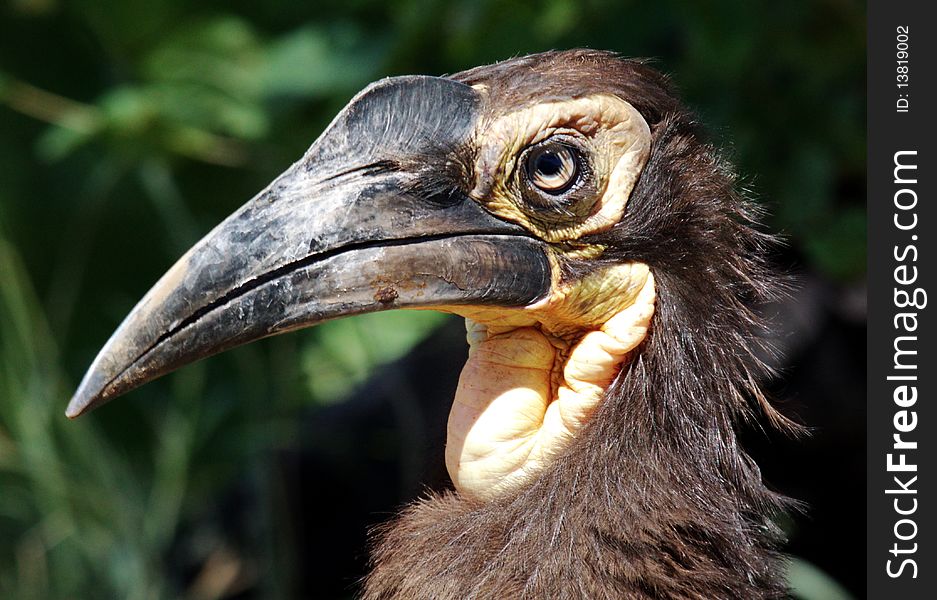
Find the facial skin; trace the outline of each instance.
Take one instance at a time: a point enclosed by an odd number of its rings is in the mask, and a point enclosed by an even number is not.
[[[499,117],[479,131],[479,150],[475,168],[475,185],[470,195],[497,216],[520,224],[547,242],[570,241],[609,228],[620,220],[631,192],[650,151],[650,130],[644,118],[628,103],[611,95],[599,94],[588,97],[542,103]],[[523,191],[523,173],[519,171],[527,148],[535,147],[552,139],[574,147],[586,162],[581,166],[589,171],[580,183],[582,187],[560,202],[556,208],[534,204]]]
[[[630,104],[606,94],[540,104],[501,116],[480,130],[474,188],[470,195],[494,215],[517,223],[551,245],[555,281],[548,297],[525,309],[452,307],[451,311],[465,316],[470,351],[449,416],[446,464],[455,487],[463,496],[487,501],[526,483],[566,448],[580,429],[586,425],[609,385],[644,339],[653,316],[655,297],[654,277],[646,265],[635,262],[601,268],[578,280],[564,281],[558,264],[567,256],[600,256],[604,248],[577,242],[583,236],[605,230],[619,221],[651,147],[649,125]],[[569,156],[576,163],[569,169]],[[541,163],[546,173],[536,171]]]

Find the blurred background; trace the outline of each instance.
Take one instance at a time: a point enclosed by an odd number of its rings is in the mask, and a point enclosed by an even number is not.
[[[185,249],[297,159],[341,107],[366,83],[387,75],[449,73],[525,53],[580,45],[657,58],[657,67],[672,74],[686,99],[738,164],[745,188],[769,207],[768,227],[787,239],[776,260],[798,280],[793,298],[772,308],[784,357],[777,380],[766,382],[781,409],[812,429],[804,440],[746,430],[744,438],[770,485],[803,503],[803,509],[782,521],[790,537],[790,579],[798,598],[856,598],[864,596],[865,268],[865,6],[851,0],[800,0],[781,3],[723,2],[349,0],[309,2],[278,0],[6,0],[0,4],[0,599],[92,598],[350,598],[365,568],[366,530],[425,489],[447,485],[441,459],[446,412],[465,353],[461,321],[432,313],[389,313],[346,320],[251,345],[184,369],[74,423],[63,418],[65,404],[94,355],[130,308]]]

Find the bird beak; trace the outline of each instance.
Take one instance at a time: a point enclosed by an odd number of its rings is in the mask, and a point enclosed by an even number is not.
[[[439,169],[426,168],[469,142],[479,114],[480,97],[472,88],[449,80],[430,77],[401,77],[376,82],[355,97],[300,160],[188,251],[156,284],[126,318],[95,359],[68,406],[66,415],[71,418],[188,363],[254,340],[344,316],[393,308],[484,305],[519,307],[530,305],[550,292],[551,270],[544,244],[515,225],[497,219],[459,191],[443,185]]]

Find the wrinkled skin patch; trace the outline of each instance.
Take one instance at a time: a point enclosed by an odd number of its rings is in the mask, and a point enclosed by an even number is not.
[[[466,317],[469,358],[463,369],[449,418],[446,463],[455,487],[463,496],[487,501],[525,484],[566,447],[589,420],[610,384],[627,362],[632,351],[644,340],[654,312],[655,290],[653,275],[643,263],[612,266],[566,288],[558,285],[547,299],[530,308],[517,310],[451,309]]]
[[[519,224],[547,242],[578,240],[582,236],[605,230],[619,222],[624,212],[627,201],[650,153],[651,135],[647,122],[631,104],[612,95],[599,94],[591,96],[541,103],[500,116],[482,126],[476,134],[479,150],[474,168],[477,180],[469,195],[495,215]],[[596,192],[595,202],[582,214],[557,215],[531,209],[522,202],[515,175],[524,149],[558,134],[575,138],[585,147],[590,158]]]
[[[632,105],[612,95],[601,94],[543,102],[491,118],[476,129],[475,182],[469,195],[496,216],[518,224],[552,245],[553,283],[549,297],[525,309],[453,307],[448,310],[466,317],[470,351],[449,416],[446,464],[456,489],[465,497],[488,501],[525,484],[566,448],[591,417],[607,389],[645,337],[653,315],[655,298],[654,278],[645,264],[631,263],[606,267],[580,280],[562,282],[556,257],[575,254],[597,259],[605,248],[579,241],[584,236],[606,230],[622,220],[628,199],[650,153],[651,134],[647,122]],[[525,149],[555,137],[575,140],[585,158],[591,195],[563,210],[544,210],[526,203],[521,176]]]

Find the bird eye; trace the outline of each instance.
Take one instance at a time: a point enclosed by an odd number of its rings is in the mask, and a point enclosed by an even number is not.
[[[576,182],[580,170],[578,153],[571,147],[558,142],[547,142],[531,149],[526,158],[526,169],[529,182],[544,192],[551,194],[559,194],[566,191]]]

